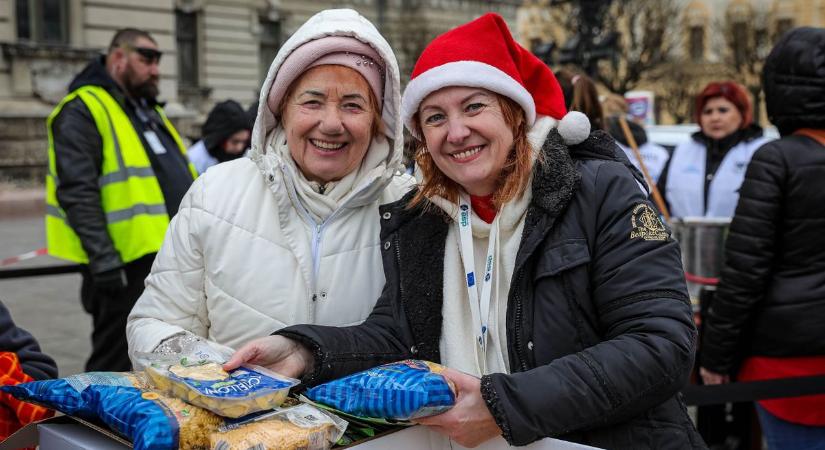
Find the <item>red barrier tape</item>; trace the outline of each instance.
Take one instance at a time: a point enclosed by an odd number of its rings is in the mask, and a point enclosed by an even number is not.
[[[0,267],[12,265],[24,260],[30,259],[38,256],[47,255],[47,248],[42,248],[36,250],[24,253],[23,254],[7,258],[0,260]]]
[[[685,277],[688,282],[690,282],[705,285],[714,286],[718,285],[720,279],[715,277],[704,277],[689,273],[685,271]]]

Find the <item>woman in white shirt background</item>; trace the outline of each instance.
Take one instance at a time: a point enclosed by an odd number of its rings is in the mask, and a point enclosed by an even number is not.
[[[745,171],[754,152],[770,139],[763,136],[763,129],[752,121],[753,115],[752,105],[746,89],[732,81],[710,82],[696,98],[695,119],[701,129],[693,134],[690,140],[677,146],[657,183],[673,217],[732,217],[739,197],[738,191],[744,179]]]

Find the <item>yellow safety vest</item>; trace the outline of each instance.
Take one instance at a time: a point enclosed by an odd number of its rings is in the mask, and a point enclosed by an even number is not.
[[[123,262],[128,263],[160,249],[169,221],[164,197],[140,137],[125,111],[104,88],[96,86],[83,86],[66,96],[47,118],[49,170],[46,180],[46,232],[48,253],[55,257],[81,263],[88,263],[88,257],[81,244],[80,239],[68,223],[64,212],[57,201],[56,190],[58,184],[52,123],[67,102],[79,97],[90,111],[102,140],[102,168],[99,184],[102,206],[106,219],[108,232]],[[155,108],[186,159],[186,150],[177,132],[160,107]],[[197,175],[193,165],[189,162],[188,166],[194,180]]]

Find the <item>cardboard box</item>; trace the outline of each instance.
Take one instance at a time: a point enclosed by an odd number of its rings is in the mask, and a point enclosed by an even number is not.
[[[68,424],[38,424],[39,450],[84,450],[88,449],[105,450],[125,450],[132,447],[122,443],[108,435],[78,423]]]
[[[133,448],[130,443],[112,432],[84,420],[68,416],[61,416],[31,424],[18,431],[0,444],[0,450],[12,450],[39,445],[41,450],[121,450]],[[344,448],[359,450],[464,450],[467,449],[422,426],[413,426],[376,437],[367,441]],[[555,439],[547,438],[524,447],[518,448],[528,450],[592,450],[596,448]],[[512,448],[501,438],[496,438],[481,445],[475,450],[495,450]]]
[[[75,417],[60,415],[43,421],[31,423],[16,432],[0,443],[0,450],[14,450],[22,448],[39,446],[40,450],[120,450],[133,448],[129,442],[105,428]]]
[[[348,447],[346,449],[367,450],[466,450],[466,448],[451,441],[447,438],[423,426],[413,426]],[[551,438],[547,438],[519,448],[527,450],[601,450],[591,447]],[[495,450],[515,448],[508,445],[503,438],[499,437],[486,442],[474,449],[479,450]]]

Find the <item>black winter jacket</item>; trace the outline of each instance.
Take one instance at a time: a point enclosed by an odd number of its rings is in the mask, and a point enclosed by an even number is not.
[[[11,314],[2,302],[0,302],[0,352],[11,352],[16,354],[22,367],[22,371],[36,380],[43,380],[57,377],[58,372],[54,360],[42,352],[35,338],[28,332],[16,326],[12,319]]]
[[[509,361],[513,374],[491,374],[482,378],[482,395],[509,443],[522,446],[544,437],[554,437],[611,449],[671,449],[704,448],[678,395],[692,367],[696,334],[685,289],[678,247],[625,167],[614,160],[615,143],[604,132],[596,132],[584,143],[572,149],[574,160],[554,129],[543,146],[545,161],[534,171],[533,192],[517,257],[508,301],[507,326]],[[362,325],[344,328],[302,325],[285,328],[277,333],[296,339],[314,350],[316,371],[305,381],[313,385],[382,363],[408,358],[440,361],[439,344],[441,330],[445,239],[450,225],[442,213],[407,208],[411,195],[381,208],[385,288],[369,318]]]
[[[702,366],[719,373],[734,374],[743,357],[752,355],[777,357],[815,355],[825,355],[825,210],[825,147],[809,137],[789,136],[762,146],[753,156],[740,191],[740,198],[725,246],[726,262],[718,289],[705,322],[701,356]]]
[[[93,275],[123,267],[123,263],[108,233],[106,219],[101,202],[99,183],[103,162],[102,139],[91,113],[81,99],[75,98],[64,105],[52,123],[51,133],[53,137],[57,178],[57,199],[66,216],[68,222],[80,239],[82,245],[89,258],[89,270]],[[150,109],[156,104],[151,102],[145,110],[151,111],[150,120],[154,122],[159,139],[168,150],[166,154],[159,157],[151,151],[146,152],[161,188],[170,217],[176,213],[180,202],[193,180],[187,166],[188,162],[180,152],[171,135],[164,131],[160,117]],[[68,87],[70,92],[88,84],[105,88],[127,113],[136,129],[145,149],[151,148],[141,133],[145,127],[137,117],[135,109],[126,99],[121,89],[106,71],[104,56],[92,60]]]

